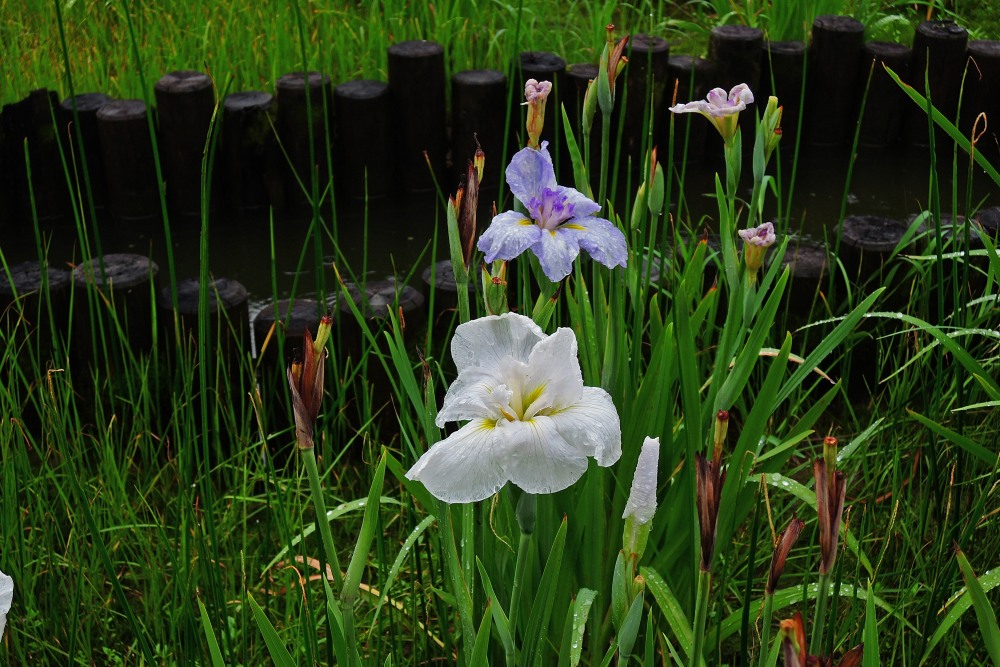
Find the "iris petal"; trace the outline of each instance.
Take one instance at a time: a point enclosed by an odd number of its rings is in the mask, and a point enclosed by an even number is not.
[[[541,416],[528,421],[503,422],[498,425],[497,438],[508,443],[503,462],[504,474],[516,485],[525,491],[536,494],[553,493],[567,488],[579,479],[588,467],[586,454],[576,444],[566,440],[559,432],[550,418]]]
[[[542,230],[529,219],[522,214],[514,211],[507,211],[494,217],[489,227],[478,240],[478,247],[485,255],[485,261],[489,263],[497,259],[508,260],[515,258],[538,241]]]
[[[508,479],[500,463],[505,454],[505,448],[497,445],[495,422],[483,419],[472,420],[459,430],[424,453],[406,475],[408,479],[422,482],[431,494],[443,501],[451,503],[463,503],[483,500],[498,492]]]
[[[511,191],[518,200],[527,207],[532,198],[540,199],[544,189],[557,187],[552,160],[547,150],[547,142],[543,142],[540,149],[523,148],[514,155],[505,172],[506,178]]]

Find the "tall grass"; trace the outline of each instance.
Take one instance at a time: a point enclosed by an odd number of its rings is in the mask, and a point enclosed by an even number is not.
[[[929,197],[926,251],[894,254],[890,276],[909,299],[899,311],[882,308],[880,283],[854,283],[790,336],[777,322],[789,278],[777,258],[750,284],[732,238],[751,213],[737,199],[739,176],[730,172],[716,180],[721,251],[679,231],[702,221],[665,217],[690,184],[666,168],[663,204],[654,207],[655,171],[636,177],[644,189],[610,186],[613,208],[601,211],[625,229],[631,252],[628,269],[578,268],[552,301],[537,300],[531,264],[519,261],[511,307],[576,331],[585,382],[609,390],[622,417],[623,458],[612,470],[592,467],[574,488],[537,499],[535,532],[526,537],[516,515],[521,493],[508,485],[492,502],[449,508],[402,474],[442,434],[433,417],[454,372],[447,346],[430,323],[416,334],[395,317],[372,321],[357,310],[341,316],[339,326],[361,328],[359,350],[348,356],[343,342],[333,345],[315,450],[328,514],[317,516],[299,456],[272,456],[295,440],[282,368],[267,368],[243,349],[234,360],[216,353],[208,327],[209,257],[218,250],[203,209],[198,326],[185,331],[178,320],[156,321],[153,353],[134,353],[113,296],[72,288],[72,321],[60,326],[50,290],[22,296],[3,313],[0,397],[0,569],[15,576],[16,598],[0,654],[13,664],[387,664],[476,664],[577,663],[597,665],[638,655],[644,664],[773,663],[757,629],[801,608],[809,618],[818,597],[826,600],[824,653],[866,641],[865,664],[973,663],[995,653],[987,596],[996,585],[995,479],[997,463],[996,313],[1000,261],[989,238],[974,255],[955,254],[976,230],[946,236],[940,203]],[[105,35],[95,42],[67,30],[64,69],[75,75],[71,90],[87,86],[87,69],[158,73],[197,54],[249,86],[295,68],[372,73],[360,44],[416,36],[442,39],[474,64],[507,61],[528,44],[596,52],[610,8],[601,6],[575,34],[545,26],[543,7],[526,1],[522,8],[454,2],[416,8],[377,3],[365,22],[346,6],[277,4],[244,13],[225,5],[177,15],[148,6],[67,4],[66,24]],[[848,510],[837,568],[817,584],[811,461],[828,433],[841,439],[837,464],[849,473]],[[661,437],[659,505],[635,581],[617,567],[623,512],[642,437]],[[711,579],[700,576],[693,458],[710,444],[720,408],[733,415],[725,447],[728,470]],[[353,268],[336,245],[336,208],[318,197],[330,184],[309,181],[313,231],[302,250],[299,272],[324,273],[323,257],[333,253],[344,276]],[[869,336],[877,343],[877,383],[857,402],[813,369],[838,377],[852,364],[851,336]],[[763,588],[773,535],[796,514],[808,527],[789,557],[782,586],[767,604]],[[316,523],[329,522],[347,583],[335,591]],[[85,256],[95,255],[92,209],[76,201],[78,240]],[[117,62],[112,38],[132,23],[134,53]],[[654,253],[667,259],[660,281],[651,285],[640,259]],[[170,40],[197,24],[203,51]],[[142,94],[142,76],[121,75],[122,94]],[[504,43],[503,27],[516,18],[526,31],[517,41]],[[971,215],[976,204],[968,193],[946,206]],[[751,164],[759,188],[764,167],[748,156],[729,165]],[[45,260],[45,240],[35,220],[39,261]],[[971,564],[951,555],[954,541],[966,550]],[[931,169],[927,191],[936,192],[940,171]],[[447,257],[447,250],[435,238],[429,254]],[[623,584],[632,581],[631,601],[622,607]],[[982,575],[964,594],[962,576]],[[753,112],[743,114],[743,131],[753,131]],[[957,150],[954,169],[973,168]],[[864,315],[873,326],[852,334]],[[80,344],[81,326],[94,346]],[[481,294],[470,307],[484,313]]]

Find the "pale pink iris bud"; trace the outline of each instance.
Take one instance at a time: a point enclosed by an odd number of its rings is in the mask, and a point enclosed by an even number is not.
[[[528,113],[526,125],[529,139],[528,146],[532,148],[538,148],[540,135],[543,129],[546,100],[552,89],[552,84],[548,81],[538,81],[534,79],[528,79],[525,85],[525,103],[528,107]]]
[[[762,265],[767,250],[776,240],[773,224],[770,222],[766,222],[761,225],[737,231],[744,243],[743,254],[747,269],[754,278]]]

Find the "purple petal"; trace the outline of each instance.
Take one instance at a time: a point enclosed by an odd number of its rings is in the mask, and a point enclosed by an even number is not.
[[[494,217],[490,225],[480,238],[477,245],[478,249],[485,254],[485,260],[488,264],[496,259],[509,260],[515,258],[538,241],[541,231],[539,227],[521,213],[513,211],[506,211]]]
[[[572,270],[573,262],[579,254],[580,247],[575,234],[562,232],[560,228],[554,231],[542,231],[537,242],[530,249],[535,253],[546,276],[553,282],[558,282],[567,276]]]
[[[544,189],[557,187],[552,161],[546,147],[548,142],[543,142],[541,149],[523,148],[514,155],[505,171],[507,182],[514,196],[527,207],[533,198],[540,198]]]
[[[706,98],[709,104],[715,107],[719,107],[726,106],[729,99],[725,90],[721,88],[714,88],[707,94]]]
[[[556,231],[566,235],[573,234],[579,247],[587,251],[593,259],[610,268],[618,266],[626,267],[628,254],[626,241],[623,233],[611,222],[602,218],[590,217],[572,219]]]
[[[745,108],[746,104],[754,103],[754,97],[748,85],[744,83],[741,83],[731,89],[727,98],[730,105],[737,106],[742,105],[741,108]]]

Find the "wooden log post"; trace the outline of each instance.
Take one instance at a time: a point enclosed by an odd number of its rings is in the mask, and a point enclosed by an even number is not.
[[[146,113],[146,105],[141,99],[114,100],[104,105],[97,113],[97,117],[104,168],[108,183],[110,210],[115,218],[122,221],[145,220],[159,217],[161,208],[150,133]]]
[[[985,133],[980,136],[977,143],[977,149],[982,151],[996,165],[1000,159],[1000,41],[990,40],[974,40],[969,42],[967,52],[967,67],[965,77],[965,91],[963,96],[960,128],[966,137],[983,132],[985,119]]]
[[[584,153],[585,143],[582,128],[582,115],[586,94],[590,81],[597,78],[599,71],[598,65],[593,63],[576,63],[567,67],[565,79],[567,83],[562,91],[562,102],[565,107],[570,124],[585,163],[589,164],[589,173],[592,189],[596,190],[599,184],[600,143],[599,110],[594,122],[597,128],[591,128],[589,156]],[[525,136],[523,126],[520,131],[521,136]]]
[[[0,329],[9,345],[13,346],[31,339],[40,357],[51,353],[52,331],[56,331],[59,337],[65,339],[68,333],[70,298],[70,271],[49,266],[47,262],[32,260],[8,266],[10,272],[0,269]]]
[[[215,96],[212,80],[206,74],[195,71],[175,71],[166,74],[155,84],[154,91],[158,110],[159,126],[159,147],[168,204],[171,212],[184,216],[201,216],[203,159],[208,150],[207,141],[215,106]],[[215,179],[211,174],[206,184],[214,191]],[[216,200],[216,196],[210,196],[209,203]]]
[[[864,46],[864,24],[849,16],[820,16],[814,20],[808,60],[804,132],[803,139],[806,145],[817,146],[842,147],[850,144],[856,124],[859,99],[859,74]]]
[[[920,94],[929,95],[935,107],[947,118],[954,119],[958,109],[959,94],[962,84],[962,75],[965,67],[968,32],[952,21],[942,20],[938,21],[924,21],[917,28],[914,35],[912,57],[909,73],[909,82]],[[926,111],[911,102],[906,109],[904,135],[908,144],[920,147],[930,146],[929,128]],[[946,134],[935,126],[935,144],[944,147],[951,144]]]
[[[97,368],[119,369],[124,364],[119,352],[125,345],[135,355],[147,353],[152,349],[153,332],[152,325],[153,320],[152,287],[158,273],[158,265],[147,256],[125,253],[114,253],[90,259],[76,266],[72,272],[76,295],[74,299],[74,348],[84,361]],[[124,334],[126,340],[118,341],[119,327]],[[98,331],[103,330],[103,343]]]
[[[298,298],[280,300],[265,307],[254,316],[252,326],[259,371],[258,384],[264,423],[268,429],[279,429],[293,425],[294,421],[287,377],[287,369],[296,358],[301,359],[305,330],[309,330],[312,336],[316,336],[321,316],[321,304],[313,299]],[[268,453],[276,467],[283,467],[294,450],[294,435],[282,440],[272,440],[268,442]]]
[[[394,184],[393,166],[394,160],[391,94],[388,83],[370,80],[355,80],[338,85],[334,91],[334,101],[336,128],[335,143],[337,160],[336,173],[338,180],[337,195],[357,199],[386,196],[392,192]]]
[[[281,165],[284,159],[277,144],[273,128],[275,117],[274,99],[271,94],[259,91],[245,91],[228,94],[224,100],[221,133],[221,156],[223,180],[230,208],[234,211],[247,211],[260,209],[272,205],[279,209],[284,208],[284,186]]]
[[[288,158],[283,160],[285,205],[291,208],[307,207],[313,197],[322,197],[330,182],[329,153],[333,133],[332,118],[333,106],[331,82],[328,76],[319,72],[294,72],[280,76],[276,84],[278,111],[278,134]]]
[[[239,363],[245,354],[251,350],[249,308],[249,297],[246,288],[236,280],[223,277],[210,280],[207,291],[208,347],[228,368]],[[177,284],[177,315],[180,334],[187,340],[196,341],[199,331],[198,321],[200,293],[200,279],[188,277]],[[170,286],[164,286],[157,294],[157,304],[162,334],[172,341],[174,329],[173,291]]]
[[[703,58],[687,55],[677,55],[669,57],[669,78],[667,95],[671,106],[704,98],[710,90],[715,71],[713,62]],[[697,114],[679,114],[672,117],[674,132],[672,161],[694,163],[701,162],[706,154],[708,132],[711,128],[708,121]],[[659,141],[665,148],[668,144],[670,123],[664,125],[664,135]]]
[[[714,75],[710,88],[720,87],[728,91],[733,87],[741,83],[746,83],[755,94],[759,87],[761,72],[761,56],[763,44],[763,33],[760,29],[739,25],[723,25],[711,30],[709,44],[709,59],[715,64]]]
[[[98,111],[113,100],[110,96],[97,92],[80,94],[61,101],[58,118],[63,133],[70,145],[74,159],[75,168],[80,184],[80,191],[85,199],[80,203],[86,207],[88,196],[92,197],[94,208],[99,209],[107,208],[109,201],[107,181],[103,162],[97,116]],[[90,187],[85,187],[84,174],[85,164]],[[79,124],[74,124],[74,106]],[[77,133],[83,145],[82,151],[78,142]]]
[[[758,96],[761,73],[761,56],[763,44],[763,33],[760,29],[739,25],[724,25],[711,30],[709,42],[709,59],[713,61],[715,68],[713,79],[709,88],[721,88],[728,92],[735,86],[741,83],[746,83],[754,94],[756,103],[749,113],[743,114],[745,119],[741,124],[742,147],[744,156],[752,155],[754,140],[754,129],[753,114],[757,113],[758,105],[762,107],[766,100],[761,100]],[[712,131],[706,135],[709,159],[720,164],[723,157],[722,140],[716,132]]]
[[[765,107],[769,96],[776,96],[782,108],[782,138],[780,144],[781,150],[791,152],[794,148],[801,118],[803,82],[806,48],[802,41],[769,41],[764,44],[762,58],[762,69],[759,100],[761,108]]]
[[[405,192],[422,192],[435,190],[435,179],[440,185],[444,177],[447,147],[444,48],[436,42],[414,40],[393,44],[388,51],[388,79],[392,109],[392,124],[396,129],[396,148],[394,157],[398,167],[398,182]]]
[[[53,114],[59,110],[59,101],[55,92],[44,89],[33,90],[25,100],[3,106],[0,133],[3,137],[4,154],[2,158],[6,165],[5,183],[9,185],[17,212],[13,217],[28,224],[36,216],[41,222],[66,218],[71,212],[71,200],[59,146],[69,160],[68,136],[57,132],[57,124],[53,122]],[[24,153],[27,145],[27,159]]]
[[[665,39],[647,34],[636,34],[629,41],[629,62],[624,75],[624,93],[618,92],[619,109],[624,103],[625,115],[623,133],[622,160],[625,165],[630,160],[634,168],[640,168],[645,158],[643,148],[646,143],[647,131],[652,126],[652,146],[656,146],[662,130],[666,112],[663,102],[669,78],[669,45]]]
[[[885,67],[889,67],[905,80],[908,75],[909,64],[912,56],[911,48],[901,44],[889,42],[873,41],[866,44],[860,66],[862,81],[867,81],[870,73],[871,78],[866,106],[862,116],[859,143],[864,146],[883,148],[892,146],[898,141],[902,125],[901,120],[908,105],[912,104],[905,94],[886,72]]]
[[[506,118],[507,76],[500,71],[488,69],[460,71],[452,76],[452,135],[451,146],[453,183],[465,176],[468,162],[474,158],[477,146],[481,146],[486,158],[487,170],[482,187],[493,187],[499,183],[499,175],[503,173],[505,166],[504,161],[511,155],[504,155],[504,134]]]
[[[567,87],[566,70],[566,61],[556,54],[542,51],[527,51],[520,54],[515,64],[515,79],[517,86],[514,91],[513,102],[516,106],[512,111],[512,127],[511,132],[515,142],[515,151],[527,145],[526,116],[527,107],[523,106],[525,84],[530,79],[550,81],[553,86],[546,103],[543,129],[539,141],[549,141],[548,149],[558,173],[566,182],[566,174],[572,173],[568,152],[565,148],[565,142],[562,124],[560,106],[562,102],[563,90]],[[600,112],[598,111],[593,137],[600,146]]]

